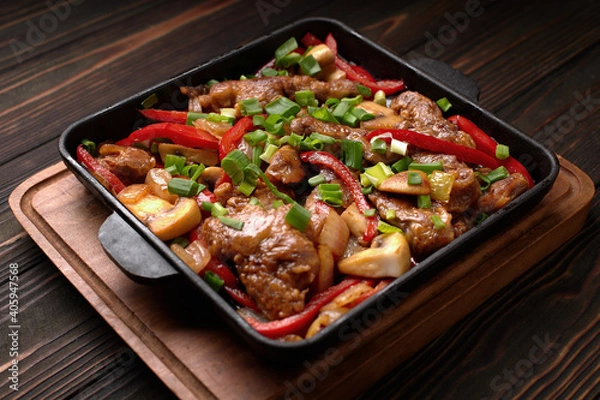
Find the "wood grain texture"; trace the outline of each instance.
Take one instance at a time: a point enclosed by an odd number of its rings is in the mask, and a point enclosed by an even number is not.
[[[250,352],[218,321],[207,317],[208,306],[188,292],[189,296],[183,295],[180,281],[158,286],[139,285],[127,278],[103,252],[96,234],[109,212],[60,164],[43,171],[20,185],[10,197],[11,207],[27,231],[75,287],[164,382],[181,398],[198,397],[236,398],[242,389],[247,399],[277,398],[296,390],[298,394],[319,398],[346,398],[358,390],[362,391],[463,317],[546,255],[555,243],[563,243],[580,229],[586,217],[593,190],[590,179],[566,160],[561,160],[562,169],[551,191],[530,214],[511,225],[507,232],[499,232],[471,253],[461,257],[412,293],[397,293],[401,300],[399,306],[382,310],[383,316],[369,314],[357,320],[357,331],[344,333],[340,342],[331,345],[320,354],[284,368],[265,362]]]
[[[21,353],[23,360],[22,386],[31,392],[20,397],[44,396],[50,398],[169,398],[172,394],[135,355],[131,364],[124,362],[127,347],[25,234],[6,205],[9,194],[23,179],[57,162],[56,139],[69,124],[138,91],[296,19],[308,16],[334,17],[407,58],[426,55],[445,61],[474,78],[482,88],[481,104],[539,140],[587,172],[598,188],[600,173],[598,162],[600,39],[598,2],[587,0],[568,1],[481,1],[482,14],[469,19],[469,25],[437,54],[430,51],[443,28],[452,26],[447,16],[466,11],[467,0],[421,1],[315,1],[295,2],[263,0],[274,11],[266,17],[255,2],[142,0],[126,3],[109,0],[72,3],[69,16],[44,33],[43,40],[27,42],[27,35],[38,27],[51,28],[52,11],[45,1],[27,0],[0,4],[0,137],[0,259],[3,265],[18,262],[23,283],[21,316],[24,322]],[[592,398],[600,396],[599,324],[598,319],[600,195],[596,194],[585,227],[576,237],[474,311],[366,392],[363,398]],[[560,345],[545,361],[524,370],[519,380],[511,380],[510,371],[525,365],[536,336],[543,341],[546,335]],[[0,325],[6,326],[7,270],[1,269]],[[17,40],[33,48],[18,57],[12,49]],[[0,365],[5,366],[9,357],[2,347]],[[4,367],[0,376],[6,383]]]

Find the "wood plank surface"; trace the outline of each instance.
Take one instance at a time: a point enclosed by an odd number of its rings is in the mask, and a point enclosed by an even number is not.
[[[12,392],[6,383],[10,358],[6,341],[0,343],[1,398],[172,398],[173,394],[106,323],[23,230],[8,207],[7,198],[20,182],[59,161],[56,139],[69,124],[138,91],[304,16],[324,16],[338,19],[404,57],[426,56],[445,61],[477,81],[481,88],[481,104],[580,167],[598,187],[600,172],[598,165],[600,113],[600,60],[599,5],[597,1],[548,2],[448,0],[438,1],[285,1],[277,0],[231,1],[140,0],[132,2],[102,1],[27,0],[0,3],[0,136],[3,140],[0,155],[0,320],[3,336],[8,329],[8,265],[17,263],[20,283],[19,392]],[[361,398],[467,399],[474,398],[594,398],[600,395],[599,295],[600,197],[596,193],[585,227],[572,239],[447,330],[361,394]],[[466,28],[451,20],[472,10]],[[543,343],[551,348],[545,358],[535,351]]]
[[[9,200],[20,222],[75,287],[179,398],[203,397],[234,398],[243,390],[246,399],[281,398],[293,394],[322,398],[346,398],[357,390],[363,391],[392,369],[520,275],[551,251],[574,235],[583,225],[594,190],[590,178],[564,159],[561,173],[549,194],[525,217],[515,222],[455,262],[412,293],[400,293],[399,306],[382,310],[381,314],[359,319],[357,330],[314,357],[307,358],[285,367],[267,362],[248,350],[221,322],[211,317],[208,305],[192,295],[182,296],[181,281],[158,286],[136,284],[125,276],[103,251],[97,236],[98,230],[110,212],[60,164],[43,171],[20,185]]]

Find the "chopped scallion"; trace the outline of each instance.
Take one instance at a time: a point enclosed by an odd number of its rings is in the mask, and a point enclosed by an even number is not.
[[[313,106],[318,106],[318,101],[315,96],[314,92],[310,90],[302,90],[300,91],[296,91],[294,96],[296,103],[302,107]]]
[[[446,228],[446,226],[445,224],[439,215],[435,214],[432,214],[430,218],[434,225],[434,227],[436,230],[440,230]]]
[[[431,196],[429,195],[421,195],[417,196],[417,202],[418,208],[425,209],[431,208]]]
[[[248,158],[243,152],[238,149],[233,149],[221,162],[221,166],[226,173],[232,180],[234,184],[239,185],[244,179],[244,168],[251,162]]]
[[[308,179],[309,186],[310,185],[314,187],[327,182],[325,176],[321,174],[318,174]]]
[[[145,109],[147,109],[153,106],[158,103],[159,100],[157,95],[154,93],[153,93],[147,97],[141,102],[141,106]]]
[[[88,153],[89,153],[93,156],[97,155],[96,154],[96,146],[95,142],[92,141],[87,139],[83,139],[81,142],[82,145]]]
[[[242,230],[244,225],[244,221],[243,221],[236,219],[223,216],[218,216],[217,219],[227,226],[237,230]]]
[[[271,158],[279,148],[279,147],[273,144],[267,144],[267,145],[264,150],[260,157],[260,159],[261,159],[266,162],[269,163]]]
[[[409,165],[412,163],[412,159],[408,156],[406,156],[392,164],[391,168],[393,172],[397,173],[399,172],[408,170]]]
[[[295,38],[291,37],[279,46],[275,51],[275,60],[277,61],[279,60],[291,52],[298,48],[298,44]]]
[[[380,220],[378,223],[377,230],[381,233],[404,233],[401,228],[395,226]]]
[[[408,143],[392,138],[390,146],[390,151],[395,154],[403,155],[403,156],[407,154],[408,150]]]
[[[265,77],[273,77],[278,75],[278,71],[276,69],[272,68],[266,68],[261,71],[261,75]]]
[[[365,169],[364,175],[376,188],[382,182],[386,179],[394,174],[390,167],[382,162],[378,162],[375,166]],[[362,186],[367,186],[366,184]]]
[[[383,139],[375,138],[375,139],[371,141],[371,151],[378,154],[385,154],[387,150],[387,144]]]
[[[361,169],[362,165],[363,157],[363,146],[361,142],[352,140],[344,139],[341,143],[343,161],[345,165],[349,167],[357,170]]]
[[[267,104],[264,108],[265,112],[270,115],[277,114],[284,117],[291,117],[296,115],[301,109],[300,105],[286,97],[280,97]]]
[[[361,121],[367,121],[375,118],[375,116],[367,111],[361,108],[354,108],[352,112],[352,114],[356,117]]]
[[[250,145],[255,146],[260,143],[266,140],[268,136],[266,131],[262,130],[256,130],[256,131],[248,133],[243,136],[244,140],[250,144]]]
[[[216,203],[212,203],[211,210],[210,210],[213,217],[225,216],[228,214],[228,210],[220,203],[218,202],[214,202]]]
[[[486,177],[490,182],[491,183],[507,178],[510,174],[507,169],[503,166],[500,166],[492,171],[486,175]]]
[[[170,193],[175,194],[179,196],[186,197],[190,197],[198,195],[198,193],[207,187],[196,182],[188,179],[182,178],[173,178],[168,181],[167,188]]]
[[[510,151],[508,145],[498,144],[496,148],[496,158],[503,160],[507,159],[510,155]]]
[[[365,97],[371,97],[372,93],[371,89],[363,85],[359,84],[357,84],[356,87],[358,92]]]
[[[364,211],[364,215],[367,217],[371,217],[376,216],[377,212],[377,210],[373,208],[372,208]]]
[[[329,122],[339,124],[339,122],[331,113],[327,108],[323,107],[317,109],[310,113],[311,116],[317,119],[325,122]]]
[[[302,232],[306,230],[310,221],[311,215],[310,211],[303,207],[299,203],[293,202],[292,206],[286,215],[285,220],[291,225]]]
[[[384,106],[386,106],[386,95],[384,91],[383,90],[379,90],[375,93],[373,101],[378,104]]]
[[[321,72],[321,68],[319,64],[313,55],[308,55],[299,60],[298,63],[304,74],[309,76],[313,76]]]
[[[250,99],[248,99],[240,101],[240,108],[242,115],[255,115],[260,114],[263,112],[262,108],[258,99],[254,98]]]
[[[186,157],[173,154],[166,154],[164,168],[172,174],[182,173],[186,162]]]
[[[422,184],[422,179],[421,174],[415,171],[408,171],[408,176],[407,181],[409,185],[418,185]]]
[[[435,161],[437,162],[425,163],[420,163],[412,162],[408,167],[409,170],[418,170],[423,172],[429,175],[430,174],[434,171],[437,170],[443,170],[443,166],[441,161]]]
[[[224,280],[219,277],[218,275],[211,271],[206,271],[204,275],[204,279],[207,284],[216,292],[220,291],[224,284]]]
[[[445,97],[441,98],[436,101],[437,104],[443,112],[447,112],[452,106],[452,105],[449,100]]]

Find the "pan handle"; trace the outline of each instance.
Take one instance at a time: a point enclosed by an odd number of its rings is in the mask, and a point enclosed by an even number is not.
[[[136,282],[145,284],[161,282],[179,276],[178,272],[147,242],[126,222],[114,211],[104,222],[100,228],[98,233],[98,237],[101,244],[105,251],[109,256],[129,278]]]

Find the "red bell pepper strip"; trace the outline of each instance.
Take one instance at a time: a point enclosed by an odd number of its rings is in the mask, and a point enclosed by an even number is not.
[[[371,74],[362,67],[350,64],[338,56],[338,49],[336,40],[331,33],[326,36],[325,43],[333,52],[336,56],[335,62],[337,68],[345,72],[348,79],[361,84],[369,88],[374,93],[381,89],[387,95],[391,95],[405,89],[405,85],[403,80],[381,80],[377,81]],[[315,46],[322,43],[317,37],[310,33],[307,33],[301,40],[305,46]]]
[[[143,116],[149,119],[156,121],[177,123],[182,124],[186,124],[187,120],[188,112],[186,111],[165,110],[155,109],[142,109],[138,110]]]
[[[253,126],[253,120],[251,116],[246,116],[237,121],[229,130],[224,133],[219,143],[219,152],[221,161],[229,152],[235,149],[244,136]]]
[[[304,46],[308,47],[312,46],[316,46],[323,43],[320,39],[319,39],[313,34],[309,32],[305,34],[301,40],[301,42]]]
[[[300,154],[301,159],[306,162],[331,169],[345,184],[349,189],[360,212],[363,213],[372,208],[362,192],[360,184],[354,177],[348,168],[343,163],[330,153],[319,151],[308,151]],[[377,229],[378,221],[377,216],[366,217],[367,223],[366,229],[362,239],[368,243],[377,235]]]
[[[308,326],[314,319],[319,312],[321,308],[327,304],[344,291],[360,282],[360,280],[352,278],[347,278],[338,284],[329,288],[313,297],[306,305],[303,311],[299,313],[280,320],[276,320],[267,322],[261,322],[252,317],[245,317],[246,321],[259,333],[265,336],[273,339],[300,332]]]
[[[450,142],[409,130],[395,129],[385,130],[387,129],[379,129],[371,132],[366,136],[369,140],[377,136],[389,133],[396,139],[405,142],[422,149],[438,153],[455,155],[459,161],[475,164],[494,169],[500,166],[498,160],[481,151]],[[382,139],[389,141],[389,138],[382,137]]]
[[[491,156],[495,157],[496,153],[496,148],[498,144],[495,140],[482,130],[478,126],[468,119],[459,115],[455,115],[448,118],[449,121],[455,124],[458,128],[471,136],[476,144],[478,150],[480,150]],[[534,186],[534,182],[533,179],[525,167],[517,160],[514,157],[510,156],[504,160],[499,160],[500,165],[504,166],[511,173],[521,173],[527,179],[530,188]]]
[[[261,312],[260,308],[258,307],[254,301],[248,294],[238,287],[223,286],[226,293],[235,301],[241,306],[249,308],[257,312]]]
[[[120,179],[108,169],[101,164],[81,145],[79,145],[76,150],[77,160],[87,168],[92,173],[98,176],[108,185],[107,189],[111,190],[113,193],[117,194],[126,187]]]
[[[337,42],[331,33],[329,33],[326,37],[325,42],[326,46],[330,48],[334,54],[335,55],[337,56],[338,52]]]
[[[215,150],[219,149],[219,140],[208,132],[198,129],[193,126],[165,122],[161,122],[143,127],[131,133],[128,137],[117,142],[118,145],[130,146],[137,142],[151,141],[158,138],[165,138],[170,139],[173,143],[188,147]]]
[[[391,95],[405,89],[405,85],[403,80],[383,80],[375,81],[373,77],[364,69],[361,67],[351,65],[339,57],[336,57],[335,63],[337,68],[345,72],[347,78],[369,88],[373,93],[381,90],[387,95]]]

